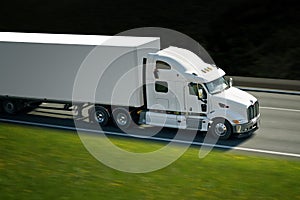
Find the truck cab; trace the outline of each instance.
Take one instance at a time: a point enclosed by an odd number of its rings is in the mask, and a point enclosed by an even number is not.
[[[204,131],[209,131],[210,134],[221,139],[228,139],[233,133],[242,134],[258,128],[259,122],[259,105],[257,99],[251,95],[239,89],[234,87],[224,78],[225,72],[221,69],[213,65],[205,63],[194,53],[185,49],[174,47],[169,47],[154,53],[148,54],[145,70],[146,78],[146,103],[147,107],[143,122],[150,125]]]

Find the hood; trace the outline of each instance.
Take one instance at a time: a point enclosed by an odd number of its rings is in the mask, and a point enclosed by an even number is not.
[[[234,87],[230,87],[222,92],[221,93],[215,94],[213,96],[225,103],[232,104],[230,103],[239,104],[247,107],[253,104],[253,103],[258,100],[255,97],[248,93],[239,89]]]

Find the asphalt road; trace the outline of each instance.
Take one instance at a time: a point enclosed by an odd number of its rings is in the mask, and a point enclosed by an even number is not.
[[[295,154],[300,156],[300,95],[292,95],[256,92],[250,92],[259,99],[261,116],[261,128],[250,136],[245,138],[235,138],[225,141],[220,141],[216,144],[222,147],[222,145],[247,149],[272,151],[282,153]],[[39,108],[27,113],[23,113],[15,116],[11,116],[4,114],[0,114],[0,121],[2,120],[23,121],[31,123],[48,124],[58,126],[74,127],[74,124],[71,111],[62,110],[62,106],[55,104],[42,104]],[[133,128],[129,133],[146,137],[154,135],[159,138],[167,139],[174,138],[177,132],[176,129],[163,128],[161,131],[159,127],[151,127],[144,126]],[[97,125],[89,123],[89,120],[85,117],[79,117],[75,120],[80,123],[80,127],[86,129],[98,129]],[[110,125],[103,130],[108,133],[110,132],[126,134],[112,125]],[[205,137],[205,133],[199,133],[194,140],[195,143],[202,143]],[[184,131],[185,134],[191,134],[191,131]],[[185,140],[184,136],[179,139],[181,140]]]
[[[245,147],[259,149],[263,149],[282,152],[286,152],[300,154],[300,95],[288,95],[268,93],[250,92],[259,99],[260,104],[261,118],[261,126],[259,130],[250,138],[241,143],[240,146]]]

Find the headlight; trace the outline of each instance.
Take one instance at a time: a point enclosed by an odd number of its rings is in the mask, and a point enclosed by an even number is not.
[[[236,128],[237,133],[240,133],[241,131],[241,125],[237,125]]]

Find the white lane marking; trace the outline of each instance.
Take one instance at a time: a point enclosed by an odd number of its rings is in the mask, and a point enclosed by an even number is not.
[[[300,91],[286,90],[271,89],[263,88],[257,88],[249,87],[235,86],[238,87],[240,89],[247,91],[261,92],[270,93],[284,94],[293,95],[300,95]]]
[[[284,156],[295,157],[300,158],[300,154],[283,152],[273,151],[269,150],[257,149],[242,147],[236,147],[224,145],[213,144],[197,142],[184,141],[164,138],[151,137],[134,135],[129,135],[121,133],[107,131],[103,131],[88,129],[79,128],[64,126],[47,124],[31,122],[22,121],[5,119],[0,118],[0,121],[5,122],[9,122],[21,124],[32,125],[51,128],[56,128],[68,130],[79,131],[94,133],[104,133],[117,136],[128,137],[132,137],[140,139],[147,139],[156,141],[173,142],[185,144],[191,144],[195,145],[200,146],[214,147],[224,149],[235,150],[251,152],[261,153],[275,155]]]
[[[264,107],[260,106],[260,108],[265,109],[273,110],[284,111],[299,112],[300,112],[300,110],[294,109],[281,108],[271,107]]]

